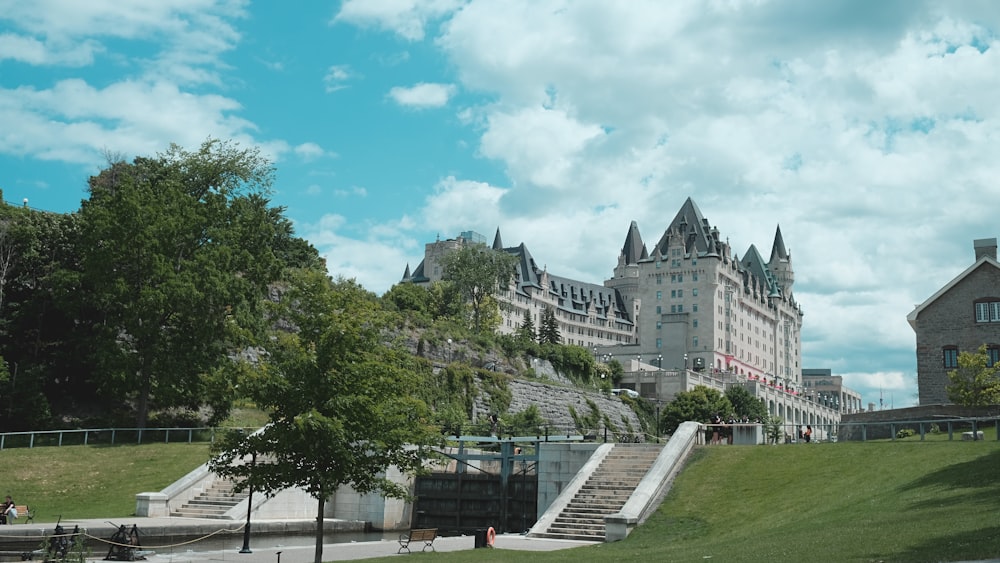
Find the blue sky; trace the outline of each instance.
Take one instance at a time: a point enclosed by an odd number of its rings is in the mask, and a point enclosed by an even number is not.
[[[630,222],[635,219],[645,240],[654,242],[689,195],[740,255],[753,243],[766,255],[779,224],[796,270],[795,294],[804,311],[803,367],[833,369],[870,402],[903,407],[916,402],[914,336],[905,319],[908,313],[973,262],[972,239],[998,237],[1000,158],[1000,47],[1000,4],[989,2],[730,0],[628,1],[382,0],[284,3],[237,0],[0,0],[0,186],[7,201],[52,211],[78,210],[88,176],[102,168],[105,151],[129,156],[154,154],[175,143],[192,149],[211,136],[259,147],[278,167],[274,202],[285,206],[298,231],[325,254],[332,275],[350,277],[381,294],[421,260],[424,243],[472,229],[490,238],[499,226],[507,246],[525,242],[538,261],[561,275],[598,283],[610,277]]]

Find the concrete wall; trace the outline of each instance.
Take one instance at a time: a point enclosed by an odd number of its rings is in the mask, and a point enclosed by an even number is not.
[[[540,518],[568,484],[602,444],[598,443],[539,443],[537,517]]]

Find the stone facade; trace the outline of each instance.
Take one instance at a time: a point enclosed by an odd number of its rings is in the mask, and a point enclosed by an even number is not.
[[[907,318],[916,335],[917,374],[920,405],[944,404],[950,402],[947,395],[948,373],[956,368],[957,355],[962,352],[974,352],[985,343],[995,358],[1000,356],[1000,266],[996,258],[997,239],[982,239],[974,242],[976,262],[911,312]]]
[[[795,273],[779,227],[767,261],[752,244],[740,259],[717,228],[710,225],[693,201],[688,197],[651,251],[643,242],[635,221],[629,228],[612,274],[602,285],[560,277],[540,268],[523,243],[515,247],[504,247],[498,229],[492,247],[518,256],[517,274],[510,288],[497,296],[505,305],[500,332],[514,333],[527,312],[536,328],[540,326],[544,309],[554,309],[563,343],[592,349],[596,358],[664,367],[688,368],[778,379],[788,388],[801,383],[801,344],[802,312],[792,294]],[[464,244],[482,243],[483,236],[465,232],[458,238],[426,244],[424,259],[412,273],[407,265],[402,281],[427,285],[441,279],[440,256]]]

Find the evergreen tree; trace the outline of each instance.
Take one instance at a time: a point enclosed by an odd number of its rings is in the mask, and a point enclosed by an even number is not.
[[[521,325],[518,330],[518,336],[527,341],[536,341],[536,336],[535,327],[529,311],[525,309]]]
[[[547,305],[542,312],[541,326],[538,337],[539,344],[558,344],[562,341],[554,310]]]

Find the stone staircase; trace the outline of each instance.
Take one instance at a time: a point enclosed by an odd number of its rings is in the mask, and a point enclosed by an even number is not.
[[[172,511],[170,516],[177,517],[223,519],[228,519],[225,515],[230,509],[240,503],[250,494],[247,490],[240,493],[234,492],[232,482],[217,478],[210,487],[197,496],[186,502],[179,508]]]
[[[617,444],[545,532],[535,533],[534,537],[602,542],[606,539],[604,517],[619,512],[659,455],[663,444]]]

